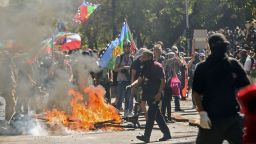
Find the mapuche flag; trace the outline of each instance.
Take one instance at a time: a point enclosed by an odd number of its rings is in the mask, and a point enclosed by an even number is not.
[[[74,22],[81,23],[82,23],[86,22],[91,14],[96,10],[99,5],[97,4],[93,4],[88,2],[84,2],[79,6],[78,11],[74,17]]]
[[[137,48],[136,47],[135,43],[133,39],[130,31],[127,22],[124,22],[122,27],[121,32],[119,39],[114,40],[106,47],[105,52],[101,55],[99,60],[98,62],[100,67],[104,68],[113,69],[114,69],[115,65],[116,57],[122,53],[123,51],[124,42],[126,41],[130,41],[131,42],[131,46],[130,48],[131,52],[135,52]]]

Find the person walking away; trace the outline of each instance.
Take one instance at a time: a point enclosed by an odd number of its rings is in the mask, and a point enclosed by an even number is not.
[[[220,144],[223,140],[227,140],[229,143],[236,144],[242,144],[242,118],[237,111],[239,111],[238,104],[236,100],[236,91],[250,84],[250,82],[245,72],[242,67],[237,60],[227,57],[226,53],[229,43],[226,39],[224,35],[219,33],[216,33],[209,37],[208,43],[211,51],[211,53],[205,62],[199,63],[195,71],[192,89],[192,95],[196,105],[198,111],[200,116],[200,125],[196,142],[198,144]]]
[[[176,112],[181,111],[180,104],[181,88],[181,80],[180,82],[181,76],[181,68],[183,64],[182,63],[181,58],[180,60],[178,53],[179,55],[178,48],[176,46],[172,46],[172,49],[175,54],[175,55],[170,61],[170,65],[172,76],[169,82],[172,94],[173,99],[174,97],[175,110]]]
[[[172,94],[170,86],[170,82],[169,84],[171,77],[172,79],[172,73],[171,62],[174,57],[175,57],[175,53],[174,52],[170,52],[167,54],[167,58],[165,62],[164,61],[164,66],[166,77],[166,82],[164,91],[164,95],[162,99],[162,106],[161,111],[164,117],[166,122],[170,122],[172,123],[174,122],[171,117],[171,104]],[[167,110],[167,116],[165,115],[166,113]]]

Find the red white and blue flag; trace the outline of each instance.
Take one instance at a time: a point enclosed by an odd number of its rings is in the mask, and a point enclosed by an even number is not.
[[[55,35],[51,38],[47,39],[48,40],[43,41],[43,44],[46,44],[47,49],[50,49],[62,51],[67,51],[71,50],[80,49],[81,47],[81,37],[80,35],[76,33],[64,32],[59,32],[59,33]]]

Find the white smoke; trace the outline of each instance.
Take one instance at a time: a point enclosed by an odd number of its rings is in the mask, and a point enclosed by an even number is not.
[[[33,64],[28,65],[28,60],[31,60],[34,56],[43,55],[41,52],[41,47],[40,45],[43,40],[52,36],[56,31],[56,26],[58,21],[61,20],[65,23],[68,29],[73,29],[74,26],[72,20],[74,15],[77,11],[77,7],[81,4],[81,0],[25,0],[21,1],[15,0],[0,0],[0,40],[3,44],[3,48],[0,48],[0,62],[1,66],[0,73],[0,91],[7,102],[8,113],[6,119],[8,120],[12,118],[10,113],[14,113],[13,107],[16,101],[16,112],[18,113],[24,111],[28,107],[23,105],[28,102],[29,109],[39,113],[50,108],[54,108],[69,109],[69,102],[71,98],[68,94],[68,90],[75,86],[68,81],[69,75],[61,63],[59,63],[50,59],[50,66],[45,68],[38,67],[42,61],[38,61]],[[89,71],[97,69],[96,62],[96,58],[80,56],[71,59],[75,62],[73,70],[77,75],[77,81],[81,84],[86,78],[88,81]],[[18,116],[14,124],[16,128],[23,127],[22,131],[27,131],[34,135],[42,134],[44,135],[48,133],[42,133],[44,127],[33,121],[24,123],[24,119]],[[53,75],[44,75],[48,73],[53,72]],[[10,48],[13,44],[15,48]],[[46,81],[46,77],[48,77],[49,81]],[[27,121],[27,116],[23,118]],[[43,62],[47,63],[47,59]]]
[[[0,7],[7,7],[9,4],[9,0],[0,0]]]

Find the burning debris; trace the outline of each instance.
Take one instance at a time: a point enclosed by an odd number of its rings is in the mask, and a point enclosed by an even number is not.
[[[111,105],[106,103],[104,97],[104,93],[105,93],[104,89],[100,86],[94,87],[95,86],[92,86],[85,88],[82,94],[79,91],[72,89],[69,91],[69,95],[73,97],[70,103],[72,109],[72,113],[68,114],[64,111],[59,110],[55,109],[46,113],[45,118],[48,122],[51,125],[60,123],[72,130],[78,130],[83,131],[94,130],[97,128],[108,130],[114,129],[117,130],[122,130],[119,128],[114,128],[109,125],[110,124],[120,124],[121,122],[121,118],[116,109]],[[88,102],[84,103],[83,93],[85,93],[84,94],[88,95],[87,101]]]

